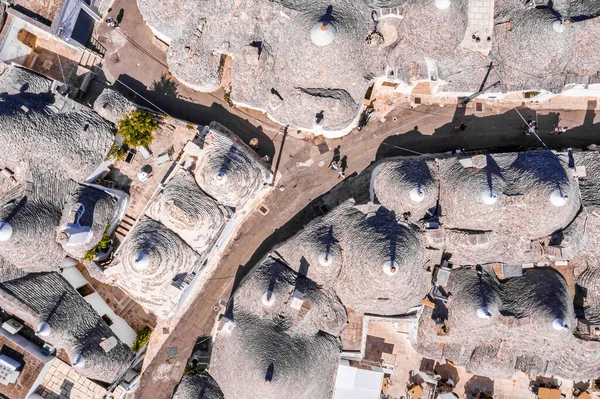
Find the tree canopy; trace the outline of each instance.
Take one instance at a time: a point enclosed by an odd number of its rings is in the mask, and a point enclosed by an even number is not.
[[[158,129],[158,121],[151,115],[149,113],[142,110],[136,110],[125,116],[118,122],[119,128],[117,135],[124,137],[124,143],[130,147],[147,146],[152,142],[153,138],[152,133]]]

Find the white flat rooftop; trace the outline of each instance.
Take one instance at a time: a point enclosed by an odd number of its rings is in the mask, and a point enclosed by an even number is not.
[[[340,362],[336,378],[335,387],[335,391],[333,399],[379,399],[380,397],[384,373],[360,369],[350,366],[348,360],[342,359]]]

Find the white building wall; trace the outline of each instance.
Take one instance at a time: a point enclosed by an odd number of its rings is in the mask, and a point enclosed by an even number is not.
[[[98,293],[94,291],[94,293],[84,297],[84,300],[89,303],[99,316],[107,315],[111,319],[113,323],[110,327],[113,332],[121,341],[130,346],[132,345],[137,335],[135,331],[130,327],[126,321],[115,313]],[[75,289],[77,289],[89,283],[88,282],[80,271],[76,267],[64,268],[61,274]]]

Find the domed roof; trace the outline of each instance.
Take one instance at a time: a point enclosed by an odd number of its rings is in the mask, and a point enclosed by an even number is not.
[[[361,211],[357,209],[343,220],[339,220],[339,228],[342,232],[340,243],[342,249],[343,265],[335,287],[336,292],[346,307],[367,313],[384,314],[402,314],[420,301],[427,290],[429,278],[423,268],[425,261],[425,246],[418,233],[411,228],[397,223],[395,216],[384,208],[373,210],[365,209]]]
[[[396,159],[382,161],[373,171],[373,186],[371,190],[372,199],[376,199],[387,208],[395,212],[397,218],[402,218],[403,214],[410,212],[409,220],[413,221],[422,219],[428,210],[436,206],[438,195],[437,171],[432,162]]]
[[[94,103],[94,109],[99,115],[117,125],[119,121],[124,115],[128,114],[135,109],[135,105],[120,94],[111,89],[105,88],[98,97]]]
[[[3,309],[23,320],[28,324],[36,327],[36,333],[49,343],[66,353],[76,372],[87,378],[112,383],[128,369],[132,356],[130,348],[119,340],[90,304],[57,272],[49,273],[31,273],[24,277],[1,283],[0,288],[2,294],[1,305]],[[108,347],[102,344],[108,339],[113,344]]]
[[[279,247],[276,252],[284,258],[288,265],[322,286],[333,289],[346,307],[359,311],[380,314],[401,314],[420,301],[427,290],[429,277],[423,268],[426,260],[425,246],[418,232],[407,226],[398,223],[394,213],[381,206],[355,206],[353,201],[347,201],[324,216],[313,221],[300,232]],[[328,263],[322,262],[327,254]]]
[[[57,270],[65,256],[65,251],[56,241],[56,229],[59,225],[60,217],[60,209],[45,201],[26,200],[0,209],[0,221],[3,225],[1,233],[6,240],[0,240],[0,256],[16,267],[29,272]]]
[[[225,317],[234,322],[234,328],[230,331],[221,331],[215,340],[211,361],[211,372],[226,397],[271,398],[291,397],[324,399],[332,396],[333,383],[341,349],[337,337],[347,325],[346,310],[334,293],[299,275],[276,259],[268,258],[253,271],[235,292]],[[267,293],[271,293],[270,299],[265,298]]]
[[[503,232],[512,236],[528,237],[533,239],[547,236],[569,224],[579,211],[580,205],[577,183],[568,169],[566,156],[548,151],[535,151],[515,154],[496,154],[487,156],[487,166],[481,169],[465,168],[455,159],[445,159],[440,161],[440,203],[444,215],[442,221],[447,227],[467,230]],[[547,214],[552,214],[553,218],[548,218]]]
[[[242,143],[232,140],[232,133],[220,125],[213,125],[203,140],[203,147],[197,162],[195,172],[196,181],[202,190],[221,203],[233,207],[241,206],[256,196],[266,181],[266,169],[256,158],[251,149]]]
[[[184,375],[175,392],[172,399],[224,399],[222,391],[212,377],[206,372],[202,375]]]
[[[236,312],[242,312],[262,315],[266,317],[284,317],[289,318],[287,325],[289,332],[295,334],[317,334],[320,330],[338,336],[345,327],[347,319],[345,308],[333,292],[326,288],[321,288],[314,282],[298,274],[282,263],[272,258],[268,258],[262,264],[258,266],[237,290],[234,295],[234,320]],[[291,305],[294,300],[305,305],[311,310],[300,318],[293,316],[299,311],[299,305],[294,309]]]
[[[162,316],[170,311],[176,303],[180,291],[172,286],[173,278],[195,271],[198,255],[174,233],[156,221],[148,219],[139,222],[129,234],[127,240],[122,246],[114,264],[106,270],[107,274],[116,278],[116,284],[144,307]]]
[[[77,219],[77,223],[84,228],[89,228],[91,239],[86,243],[71,245],[62,244],[66,252],[71,256],[75,258],[81,259],[87,251],[95,247],[101,239],[107,228],[112,223],[116,223],[115,219],[117,208],[117,200],[111,195],[105,192],[92,187],[79,185],[68,198],[62,209],[62,215],[59,228],[61,230],[67,230],[68,225],[74,223],[72,212],[75,208],[79,209],[80,213]]]
[[[189,245],[199,253],[209,250],[211,246],[223,227],[229,214],[226,209],[204,193],[197,185],[192,177],[184,173],[178,173],[167,183],[162,192],[149,207],[147,214],[154,219],[159,221],[179,235]]]
[[[497,280],[491,267],[484,266],[479,273],[472,269],[461,268],[452,270],[445,290],[449,295],[448,303],[433,310],[425,308],[419,319],[419,329],[415,345],[418,352],[424,356],[441,357],[461,362],[469,372],[492,378],[508,378],[517,371],[539,374],[549,373],[571,379],[581,377],[579,362],[589,358],[591,365],[586,371],[600,367],[600,355],[589,356],[591,348],[584,349],[585,343],[573,334],[575,318],[571,295],[564,279],[557,271],[547,268],[538,268],[525,271],[522,277],[510,278],[501,282]],[[436,323],[436,312],[445,310],[438,314],[444,318],[448,333],[444,335],[438,335],[439,327]],[[596,351],[600,344],[596,343]]]
[[[570,26],[554,25],[558,18],[551,9],[537,9],[514,2],[499,3],[496,18],[505,19],[510,19],[511,25],[510,31],[499,24],[494,28],[493,52],[500,62],[508,67],[497,72],[508,91],[529,90],[533,85],[530,76],[526,77],[520,71],[534,68],[545,73],[536,75],[535,87],[542,88],[556,92],[560,92],[564,85],[564,80],[560,82],[556,80],[568,66],[572,57],[576,27]],[[522,53],[523,48],[529,49],[526,57],[514,57],[514,54]]]

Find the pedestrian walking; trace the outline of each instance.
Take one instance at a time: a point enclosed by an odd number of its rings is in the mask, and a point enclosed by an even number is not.
[[[553,133],[560,135],[565,132],[569,128],[566,126],[559,126],[555,128]]]
[[[464,132],[466,130],[467,126],[462,120],[461,123],[459,125],[455,126],[455,130],[458,131]]]

